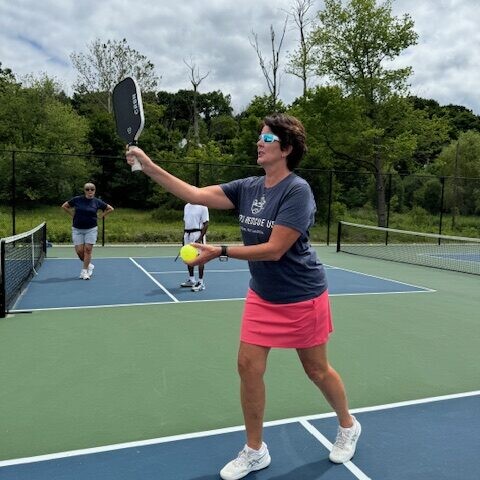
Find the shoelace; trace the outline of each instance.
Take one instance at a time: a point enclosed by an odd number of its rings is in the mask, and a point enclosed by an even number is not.
[[[340,429],[339,428],[335,442],[335,446],[339,448],[343,449],[347,443],[351,440],[349,433],[351,433]]]
[[[240,451],[237,457],[234,461],[235,465],[246,465],[249,463],[248,458],[248,453],[245,448],[244,450]]]
[[[256,456],[249,456],[248,452],[245,448],[241,451],[240,451],[237,457],[234,461],[234,464],[238,466],[247,466],[253,463],[258,462],[258,459],[262,457],[262,455]]]

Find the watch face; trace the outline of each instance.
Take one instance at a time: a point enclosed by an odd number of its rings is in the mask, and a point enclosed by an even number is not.
[[[219,259],[221,261],[227,261],[228,259],[228,257],[226,256],[220,256]]]

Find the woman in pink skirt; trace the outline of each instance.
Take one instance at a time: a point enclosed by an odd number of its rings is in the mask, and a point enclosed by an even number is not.
[[[220,475],[224,480],[238,480],[251,472],[267,467],[272,460],[263,438],[263,421],[265,405],[264,375],[270,348],[295,348],[306,374],[321,391],[337,415],[339,423],[337,438],[329,457],[332,462],[344,463],[353,457],[361,428],[360,424],[349,412],[346,394],[341,378],[328,362],[326,348],[332,325],[325,271],[309,241],[309,230],[314,223],[316,207],[312,191],[308,183],[293,172],[306,152],[304,127],[298,119],[284,114],[274,114],[264,119],[257,143],[257,162],[264,170],[265,176],[244,178],[224,184],[199,188],[188,184],[173,176],[157,165],[141,150],[135,147],[127,151],[127,162],[132,165],[134,155],[142,164],[144,173],[167,190],[184,201],[217,209],[237,209],[244,245],[234,246],[195,245],[201,253],[190,265],[197,266],[218,257],[222,260],[234,258],[248,261],[251,277],[243,315],[238,360],[238,368],[241,384],[241,399],[246,431],[246,443],[239,455],[221,470]]]

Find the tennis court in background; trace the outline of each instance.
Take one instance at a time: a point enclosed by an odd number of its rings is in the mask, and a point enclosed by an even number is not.
[[[90,282],[77,279],[81,263],[74,259],[73,248],[54,248],[7,318],[0,320],[0,479],[149,479],[216,480],[220,469],[244,444],[236,368],[239,323],[249,276],[244,261],[212,262],[206,267],[206,291],[194,293],[178,286],[186,278],[186,266],[173,261],[179,247],[107,247],[95,249],[95,274]],[[317,247],[321,259],[327,264],[335,329],[330,345],[330,359],[346,383],[351,405],[364,428],[354,460],[343,467],[328,462],[328,449],[335,436],[335,422],[329,407],[304,374],[293,350],[272,350],[266,380],[267,385],[266,438],[273,458],[271,467],[246,477],[259,480],[359,479],[477,479],[480,474],[480,440],[476,433],[480,427],[480,368],[478,360],[480,325],[478,316],[480,276],[384,261],[336,252],[334,247]]]

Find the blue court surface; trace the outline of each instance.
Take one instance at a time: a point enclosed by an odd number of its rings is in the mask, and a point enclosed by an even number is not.
[[[187,267],[180,261],[175,262],[173,257],[151,258],[112,258],[96,259],[94,274],[89,281],[79,279],[81,264],[77,259],[47,259],[11,311],[32,311],[42,309],[77,308],[152,304],[195,301],[245,299],[249,278],[248,266],[246,262],[232,259],[227,262],[212,261],[205,267],[205,276],[206,290],[199,292],[193,292],[188,288],[181,288],[180,284],[187,278]],[[327,267],[330,295],[356,295],[431,292],[430,289],[393,280],[332,267]]]
[[[325,414],[265,423],[265,440],[269,446],[272,462],[268,468],[248,475],[247,480],[349,480],[353,479],[404,480],[473,480],[479,478],[480,437],[475,426],[480,424],[480,391],[361,409],[352,410],[362,425],[362,432],[354,459],[343,465],[332,464],[327,457],[336,433],[336,421],[332,414]],[[242,427],[233,428],[110,446],[0,462],[0,479],[5,480],[217,480],[219,470],[243,446],[244,434]],[[455,441],[444,441],[454,437]]]

